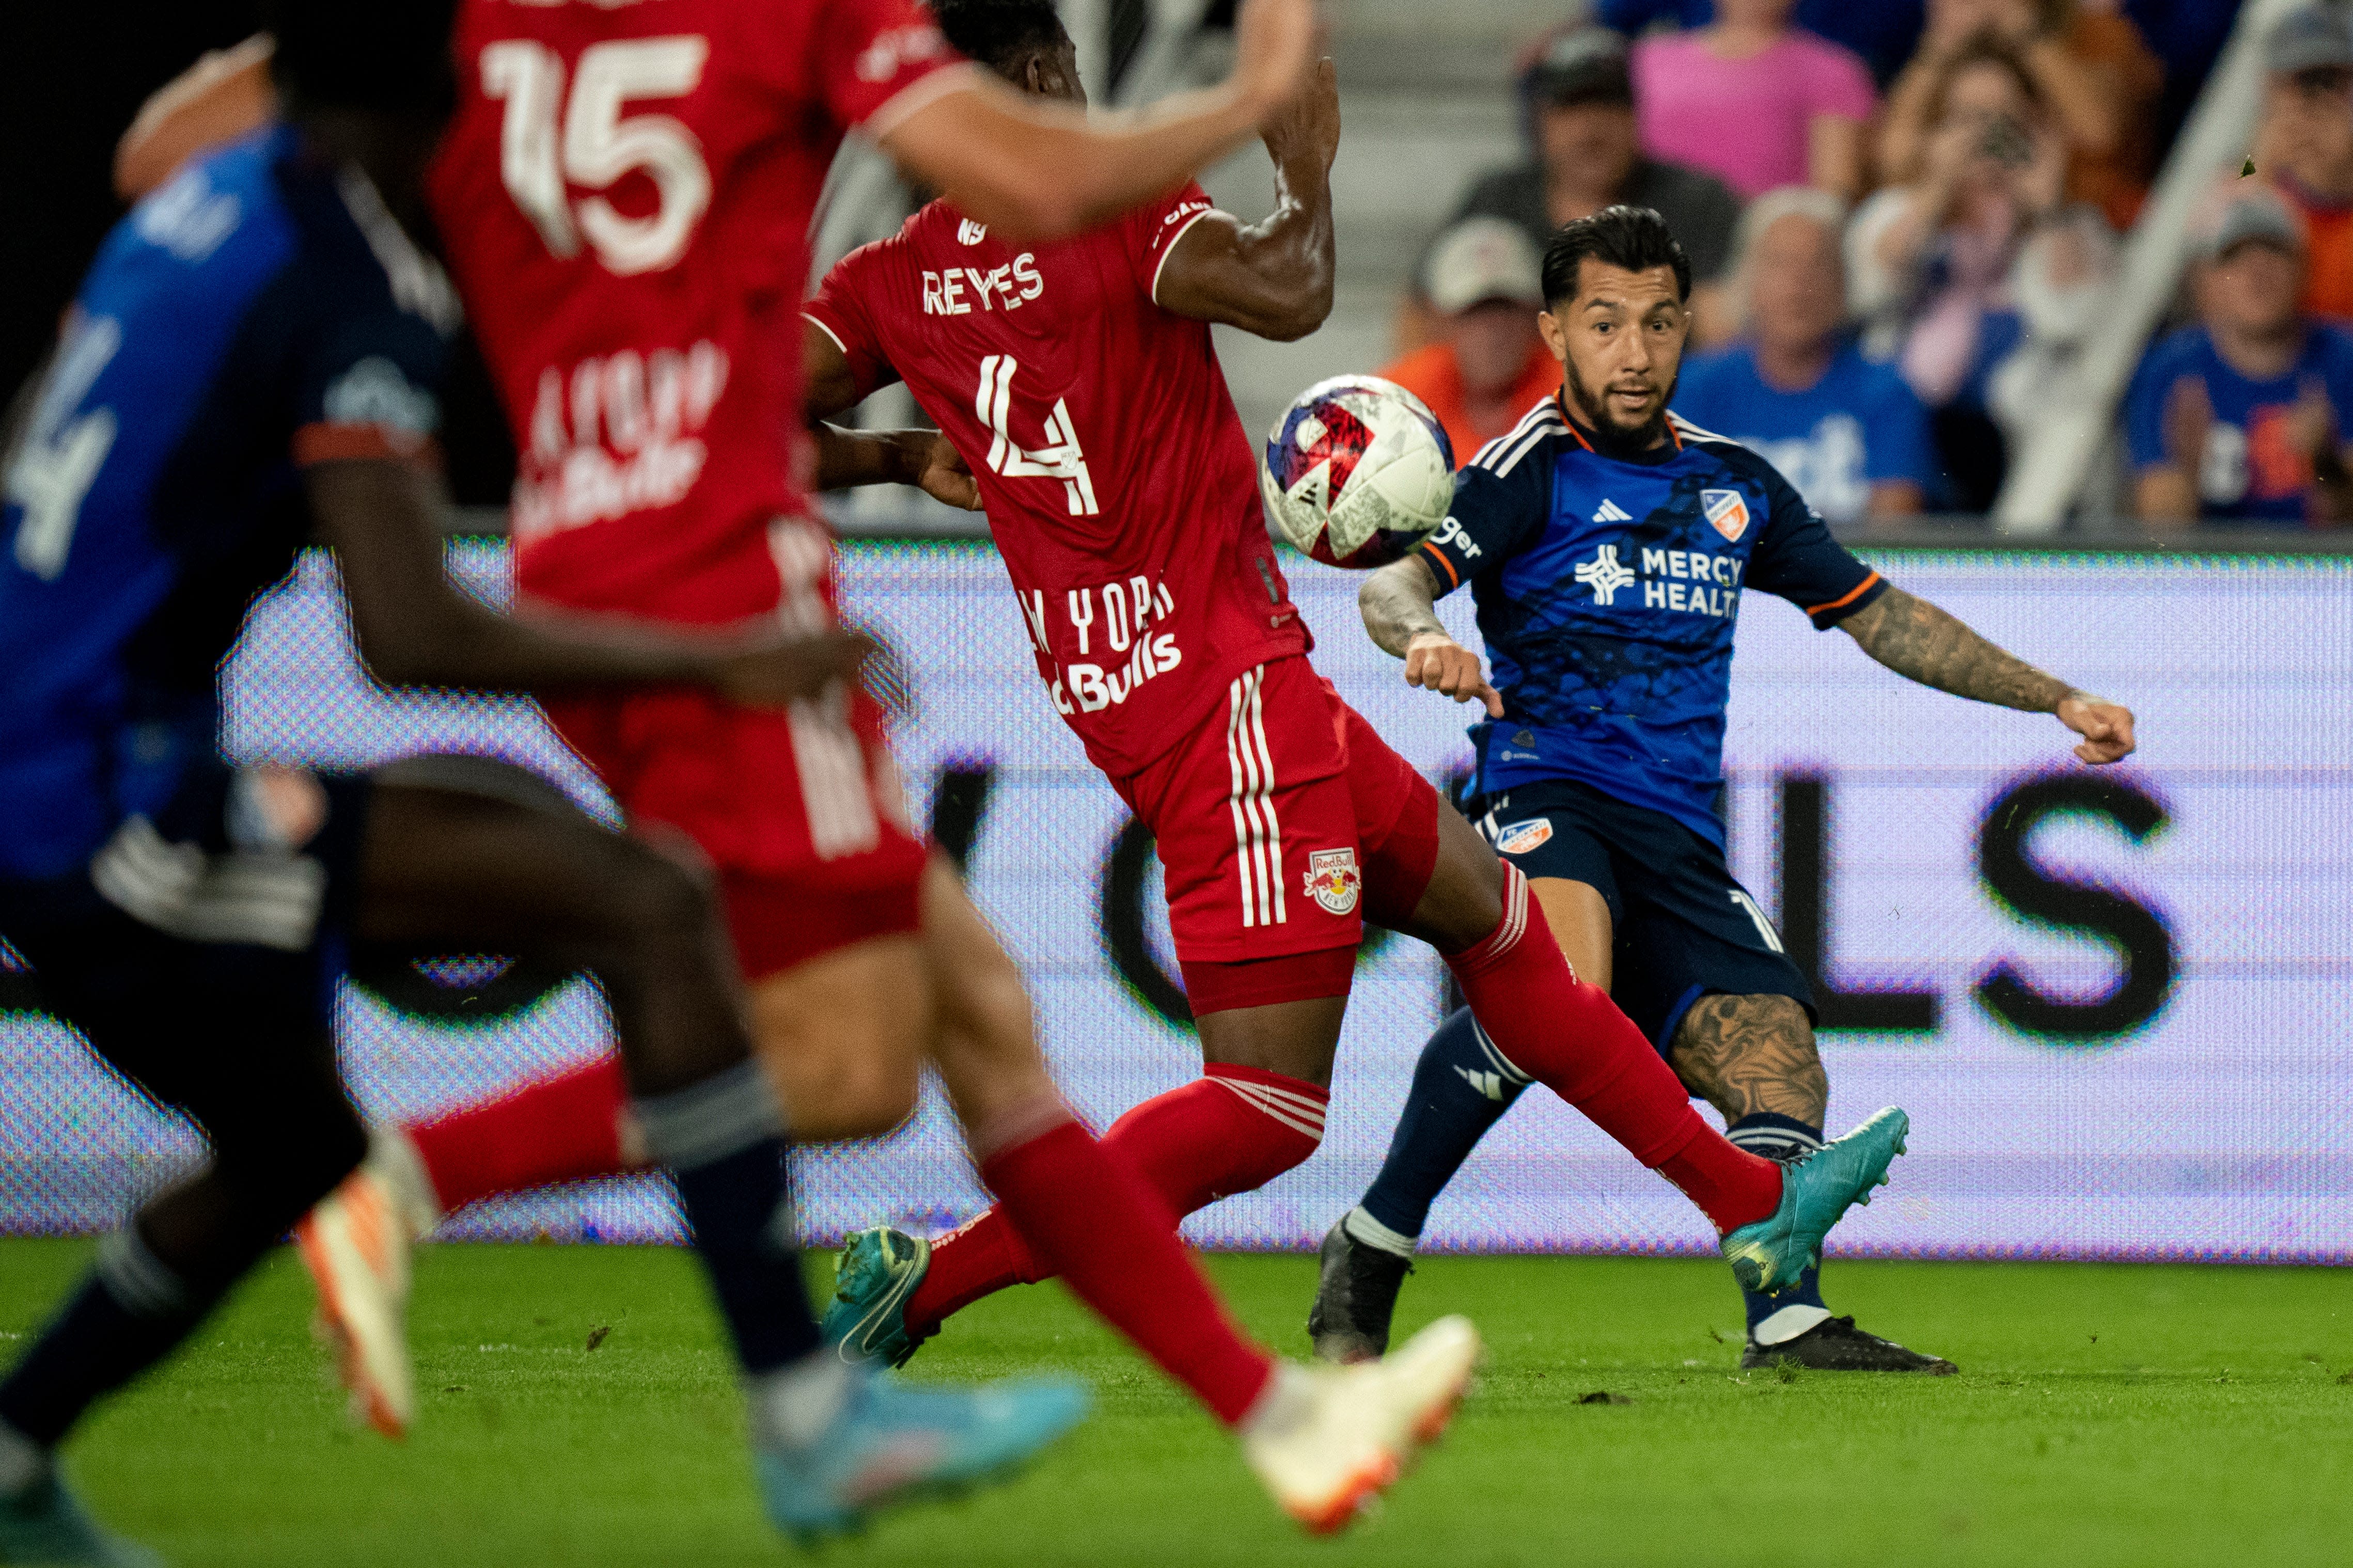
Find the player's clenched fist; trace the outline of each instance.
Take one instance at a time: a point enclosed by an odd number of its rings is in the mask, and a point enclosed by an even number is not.
[[[2061,700],[2054,712],[2063,724],[2085,737],[2074,749],[2075,754],[2086,763],[2100,765],[2114,763],[2135,752],[2134,716],[2126,707],[2082,693],[2072,693]]]
[[[1485,678],[1479,656],[1442,635],[1427,633],[1415,637],[1408,646],[1405,659],[1406,683],[1437,691],[1460,702],[1482,701],[1491,718],[1504,716],[1504,700]]]

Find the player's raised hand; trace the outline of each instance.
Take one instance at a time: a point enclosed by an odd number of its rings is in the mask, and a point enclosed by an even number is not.
[[[2117,762],[2135,752],[2134,716],[2127,708],[2087,694],[2072,693],[2061,700],[2054,711],[2062,722],[2085,738],[2073,749],[2076,755],[2086,763],[2098,766]]]
[[[1295,160],[1313,160],[1317,168],[1328,171],[1336,155],[1342,128],[1335,62],[1327,56],[1315,62],[1296,95],[1264,123],[1261,134],[1271,157],[1278,165],[1288,166]]]
[[[874,645],[863,635],[838,629],[807,636],[772,636],[719,658],[712,673],[712,683],[723,695],[738,703],[754,707],[778,707],[819,695],[834,683],[856,680]]]
[[[1235,64],[1229,81],[1262,120],[1293,101],[1320,48],[1324,26],[1314,0],[1242,0],[1235,20]]]
[[[1502,718],[1504,710],[1501,696],[1486,679],[1479,656],[1441,634],[1425,633],[1412,638],[1405,654],[1405,679],[1408,684],[1437,691],[1459,702],[1482,701],[1491,718]]]

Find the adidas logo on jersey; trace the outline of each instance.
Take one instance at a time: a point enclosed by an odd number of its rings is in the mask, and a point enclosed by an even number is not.
[[[1613,501],[1605,498],[1600,506],[1593,515],[1592,521],[1597,523],[1608,523],[1631,521],[1630,514],[1622,510]]]

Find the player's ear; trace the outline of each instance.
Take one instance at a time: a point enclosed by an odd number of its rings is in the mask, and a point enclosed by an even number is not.
[[[1549,309],[1538,313],[1537,321],[1539,331],[1548,350],[1556,360],[1566,364],[1568,355],[1567,335],[1564,324]]]

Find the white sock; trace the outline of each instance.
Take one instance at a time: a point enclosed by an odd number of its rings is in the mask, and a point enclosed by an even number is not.
[[[1344,1218],[1343,1225],[1345,1234],[1360,1244],[1410,1260],[1415,1254],[1418,1237],[1399,1233],[1383,1225],[1360,1205],[1351,1210]]]
[[[1276,1359],[1272,1374],[1239,1425],[1243,1436],[1271,1436],[1284,1433],[1308,1418],[1313,1409],[1314,1384],[1312,1373],[1286,1360]]]
[[[5,1421],[0,1421],[0,1496],[13,1496],[26,1491],[47,1477],[50,1463],[47,1453]]]
[[[813,1447],[831,1427],[849,1397],[859,1371],[828,1345],[761,1378],[752,1390],[752,1415],[754,1432],[762,1441],[798,1449]]]

